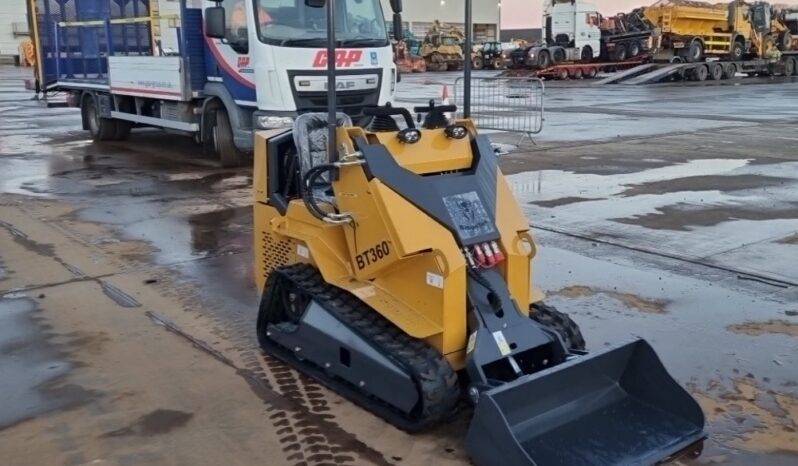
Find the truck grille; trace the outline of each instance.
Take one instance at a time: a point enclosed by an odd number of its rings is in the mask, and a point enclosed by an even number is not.
[[[379,102],[379,96],[382,85],[382,70],[378,69],[345,71],[345,75],[375,74],[378,78],[377,88],[364,90],[339,90],[336,94],[336,109],[353,117],[362,116],[363,108],[377,106]],[[288,72],[288,76],[298,113],[323,112],[327,111],[327,92],[299,92],[295,86],[294,76],[304,76],[325,75],[325,71],[293,70]]]

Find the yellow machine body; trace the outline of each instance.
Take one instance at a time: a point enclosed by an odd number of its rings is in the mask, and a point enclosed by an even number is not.
[[[283,131],[260,131],[255,135],[254,186],[255,265],[258,291],[262,292],[269,274],[277,267],[298,263],[309,263],[319,270],[326,282],[349,291],[409,335],[427,342],[445,356],[456,371],[464,367],[467,341],[466,261],[451,232],[395,192],[376,178],[369,180],[362,165],[343,166],[333,184],[338,210],[353,213],[356,222],[345,224],[326,223],[310,215],[301,199],[290,200],[284,215],[268,203],[268,141]],[[544,295],[532,288],[532,259],[536,251],[528,224],[502,173],[497,172],[496,226],[501,236],[500,244],[507,257],[499,266],[513,298],[523,311]],[[464,169],[472,164],[470,140],[446,138],[442,129],[424,130],[422,139],[411,147],[398,141],[394,133],[369,133],[358,127],[338,128],[339,143],[351,151],[353,138],[360,137],[385,145],[401,166],[417,174],[439,173]],[[465,120],[459,123],[475,131],[471,121]]]

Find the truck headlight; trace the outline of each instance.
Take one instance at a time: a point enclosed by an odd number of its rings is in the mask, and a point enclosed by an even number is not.
[[[289,127],[293,125],[294,120],[290,117],[284,117],[264,115],[260,115],[256,117],[256,124],[257,128],[262,129],[276,129],[280,128]]]
[[[528,56],[530,58],[534,58],[535,56],[535,52],[533,51],[529,51]]]

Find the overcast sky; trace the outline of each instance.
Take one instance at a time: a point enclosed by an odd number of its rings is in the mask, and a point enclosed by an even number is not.
[[[501,0],[502,4],[502,9],[501,28],[506,29],[540,27],[541,23],[542,7],[542,0]],[[597,5],[600,12],[605,15],[611,15],[620,12],[627,12],[638,7],[652,4],[657,0],[593,0],[593,4]],[[798,0],[778,0],[771,3],[798,5]]]

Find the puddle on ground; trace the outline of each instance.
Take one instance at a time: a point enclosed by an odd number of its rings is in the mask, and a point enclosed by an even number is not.
[[[790,235],[777,241],[778,243],[785,244],[798,245],[798,233],[795,233],[797,234]]]
[[[542,201],[532,201],[528,203],[543,207],[550,208],[566,205],[587,201],[603,200],[603,198],[590,198],[575,196],[569,196],[560,198]]]
[[[765,189],[776,186],[782,186],[789,183],[796,183],[795,178],[788,178],[750,174],[741,174],[739,175],[717,175],[693,176],[653,181],[637,184],[628,185],[621,195],[626,196],[632,196],[644,194],[663,194],[680,191],[719,191],[724,192],[755,189]]]
[[[783,320],[772,320],[765,322],[748,322],[741,324],[730,325],[726,328],[732,332],[754,336],[758,336],[772,334],[781,334],[798,337],[798,322],[790,322]]]
[[[735,220],[752,220],[756,221],[780,219],[798,219],[798,203],[788,203],[791,207],[778,209],[764,209],[753,206],[706,206],[690,204],[678,204],[656,208],[657,212],[633,217],[615,218],[609,219],[616,222],[636,225],[651,229],[658,229],[686,231],[695,226],[703,227],[712,226]]]
[[[129,425],[103,434],[101,437],[116,437],[133,435],[140,436],[152,436],[164,434],[183,426],[193,417],[193,413],[176,410],[166,409],[157,409],[149,413],[141,416],[135,421]]]
[[[662,314],[666,313],[667,300],[645,298],[634,294],[617,292],[619,291],[592,288],[587,286],[569,286],[555,291],[548,292],[547,295],[553,295],[571,298],[580,298],[594,296],[601,294],[617,300],[624,304],[627,308],[650,314]]]

